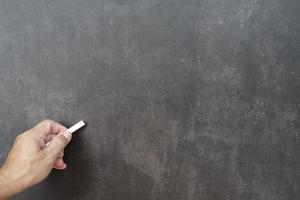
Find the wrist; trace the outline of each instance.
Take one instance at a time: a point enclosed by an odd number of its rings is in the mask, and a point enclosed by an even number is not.
[[[5,171],[4,167],[1,167],[0,170],[0,200],[4,200],[7,199],[13,195],[12,186],[12,181],[10,177],[5,173]]]
[[[23,182],[20,178],[20,177],[15,176],[9,168],[4,165],[0,169],[0,200],[5,200],[9,198],[22,191],[23,189],[22,184],[23,186]]]

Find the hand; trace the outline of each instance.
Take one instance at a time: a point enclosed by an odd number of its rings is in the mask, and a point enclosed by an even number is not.
[[[44,180],[49,174],[53,168],[61,170],[65,169],[67,166],[63,160],[65,146],[70,142],[72,135],[63,125],[51,120],[45,120],[31,129],[19,135],[18,135],[5,163],[0,170],[0,199],[6,199]]]

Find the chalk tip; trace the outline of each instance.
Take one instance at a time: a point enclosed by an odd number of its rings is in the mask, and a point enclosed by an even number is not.
[[[79,124],[84,126],[85,125],[87,124],[82,120],[78,122]]]
[[[68,132],[73,133],[84,126],[85,126],[85,122],[82,120],[80,121],[68,129],[67,130]]]

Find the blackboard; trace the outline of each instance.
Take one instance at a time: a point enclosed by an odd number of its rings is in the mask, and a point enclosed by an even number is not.
[[[66,152],[67,171],[53,171],[46,181],[13,198],[17,200],[39,199],[50,200],[61,199],[137,200],[300,200],[300,11],[300,2],[296,0],[63,0],[56,1],[43,0],[0,0],[0,158],[3,163],[16,135],[28,129],[45,118],[50,118],[69,126],[82,119],[88,123],[87,127],[76,133]]]

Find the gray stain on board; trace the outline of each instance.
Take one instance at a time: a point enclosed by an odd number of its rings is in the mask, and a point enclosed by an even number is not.
[[[300,110],[300,37],[300,3],[296,0],[165,0],[88,0],[84,1],[13,0],[0,2],[0,159],[2,163],[17,133],[22,132],[44,118],[52,118],[69,126],[81,119],[88,121],[88,126],[76,134],[66,153],[66,159],[70,167],[64,172],[53,172],[47,181],[14,198],[19,200],[32,199],[71,199],[132,200],[136,199],[153,200],[267,200],[296,200],[300,198],[300,120],[299,116]]]

